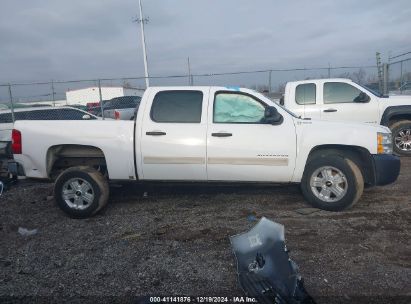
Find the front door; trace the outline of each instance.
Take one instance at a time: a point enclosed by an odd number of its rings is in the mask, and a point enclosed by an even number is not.
[[[259,99],[249,94],[238,91],[210,91],[209,114],[208,120],[209,124],[207,135],[207,171],[209,180],[248,181],[269,181],[286,182],[290,181],[293,171],[296,152],[296,137],[294,123],[290,116],[277,106],[278,110],[283,116],[283,120],[279,125],[274,125],[262,123],[265,107],[269,105],[276,106],[271,101]]]
[[[321,111],[321,120],[344,121],[351,121],[375,124],[379,123],[379,111],[377,101],[374,96],[370,96],[368,92],[362,90],[353,84],[342,82],[324,82],[323,87],[322,96],[323,103]],[[362,91],[370,97],[369,102],[356,102],[357,99]]]

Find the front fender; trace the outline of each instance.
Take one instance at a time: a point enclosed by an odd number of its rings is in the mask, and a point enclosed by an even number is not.
[[[297,154],[296,165],[293,177],[291,182],[300,182],[309,156],[310,152],[318,147],[322,147],[327,146],[333,148],[340,147],[345,150],[356,149],[361,148],[369,154],[377,154],[377,132],[388,132],[387,127],[355,123],[320,121],[313,120],[311,121],[300,121],[296,123],[297,141]]]

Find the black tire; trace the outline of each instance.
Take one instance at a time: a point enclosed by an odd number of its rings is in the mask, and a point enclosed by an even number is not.
[[[69,216],[73,218],[86,218],[92,216],[105,207],[108,202],[109,192],[109,185],[107,179],[98,171],[90,167],[84,166],[80,166],[67,169],[60,174],[55,181],[54,190],[54,196],[57,206]],[[70,206],[63,197],[63,188],[67,181],[78,178],[85,181],[91,186],[90,191],[93,195],[92,201],[88,203],[84,209],[76,209]]]
[[[398,145],[398,142],[396,142],[396,137],[398,137],[400,132],[407,129],[407,130],[411,130],[411,121],[409,120],[402,120],[395,123],[389,126],[392,132],[393,138],[393,147],[394,153],[400,156],[411,156],[411,149],[407,151],[402,150]]]
[[[319,153],[318,155],[311,158],[306,166],[301,183],[301,187],[303,195],[308,202],[314,207],[329,211],[340,211],[349,208],[357,202],[363,193],[364,185],[364,180],[361,171],[353,161],[336,154]],[[316,187],[311,187],[310,182],[311,178],[319,168],[323,167],[333,167],[340,170],[347,182],[342,184],[347,186],[345,194],[339,199],[332,202],[328,202],[319,198],[319,197],[314,194]],[[337,199],[338,197],[333,198]]]

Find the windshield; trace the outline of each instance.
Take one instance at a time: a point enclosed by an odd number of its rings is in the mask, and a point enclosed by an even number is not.
[[[378,97],[383,97],[383,93],[382,95],[381,93],[371,89],[363,85],[356,83],[360,86],[369,92]]]
[[[297,118],[301,119],[301,117],[296,115],[296,114],[292,112],[288,109],[278,103],[276,103],[276,104],[289,114],[294,117]]]
[[[257,97],[264,101],[264,100],[269,101],[273,103],[277,106],[278,106],[286,112],[292,116],[296,118],[301,118],[294,113],[287,109],[283,106],[277,102],[262,94],[256,91],[252,90],[254,94]]]

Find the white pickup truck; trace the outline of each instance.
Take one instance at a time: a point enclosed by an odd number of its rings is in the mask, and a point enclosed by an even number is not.
[[[58,206],[72,217],[87,217],[93,215],[107,204],[109,193],[109,180],[124,181],[179,181],[301,183],[302,192],[307,201],[316,207],[332,211],[343,210],[358,201],[365,185],[385,185],[395,181],[400,171],[400,159],[392,154],[391,132],[387,127],[353,123],[341,123],[301,119],[257,92],[246,89],[219,87],[151,87],[145,90],[135,121],[16,121],[12,136],[12,148],[15,160],[23,166],[26,177],[44,179],[55,179],[54,195]]]
[[[361,122],[373,124],[380,124],[389,127],[393,133],[394,145],[394,152],[399,155],[406,155],[411,156],[411,96],[384,96],[358,84],[348,79],[341,79],[336,78],[330,79],[306,80],[286,83],[284,98],[279,103],[302,118],[311,118],[324,120]]]

